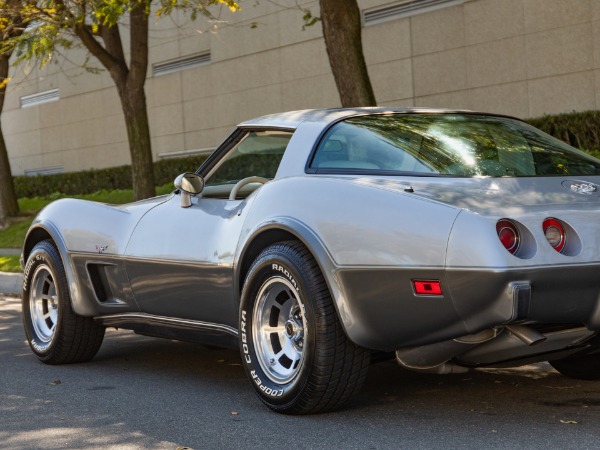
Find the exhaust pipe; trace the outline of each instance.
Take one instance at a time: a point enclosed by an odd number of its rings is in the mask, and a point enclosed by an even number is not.
[[[491,328],[472,335],[463,336],[460,338],[419,347],[405,348],[396,351],[396,358],[399,364],[408,369],[423,371],[427,370],[433,373],[458,373],[463,368],[454,367],[448,362],[457,356],[462,354],[475,347],[496,337],[497,333],[496,329]]]
[[[527,345],[532,346],[540,343],[545,341],[547,337],[533,329],[522,325],[506,325],[504,328]]]

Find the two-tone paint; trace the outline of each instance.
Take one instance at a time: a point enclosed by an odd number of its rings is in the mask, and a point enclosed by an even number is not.
[[[241,125],[198,171],[204,177],[248,130],[294,130],[276,176],[242,201],[194,197],[190,208],[181,208],[179,193],[118,207],[75,200],[62,200],[49,205],[36,219],[24,245],[24,259],[37,240],[54,239],[64,260],[75,312],[113,325],[157,335],[232,344],[236,342],[240,293],[248,267],[263,248],[276,241],[300,239],[314,255],[325,278],[346,333],[357,344],[374,350],[429,349],[423,365],[460,354],[465,365],[489,364],[583,346],[600,328],[600,247],[600,193],[580,193],[569,188],[572,183],[600,184],[600,176],[573,180],[561,177],[527,178],[453,178],[449,177],[345,175],[310,173],[306,165],[321,136],[337,121],[357,114],[422,112],[434,115],[437,111],[417,109],[363,109],[353,110],[304,111],[264,117]],[[505,324],[545,324],[567,330],[537,350],[523,349],[512,342],[515,334],[501,333]],[[502,217],[516,221],[523,233],[522,252],[510,255],[498,240],[495,224]],[[560,254],[549,246],[541,224],[548,217],[557,217],[569,226],[569,251]],[[412,280],[439,280],[443,295],[415,295]],[[466,343],[463,349],[439,350],[440,344],[456,346]],[[473,354],[472,343],[476,343],[481,354]]]

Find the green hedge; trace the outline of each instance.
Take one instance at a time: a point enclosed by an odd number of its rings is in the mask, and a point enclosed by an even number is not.
[[[131,189],[132,182],[131,165],[110,168],[48,175],[28,176],[20,176],[14,177],[16,191],[18,198],[29,197],[45,197],[54,193],[61,193],[67,195],[90,194],[103,189],[109,190],[118,189]],[[207,156],[195,156],[193,157],[166,159],[154,163],[154,169],[156,185],[162,185],[173,182],[176,176],[184,172],[194,172]]]
[[[131,189],[131,166],[120,166],[111,168],[31,177],[21,176],[15,177],[15,186],[18,198],[29,197],[45,197],[54,193],[61,193],[67,195],[90,194],[100,190]],[[587,111],[545,116],[527,120],[527,122],[575,147],[585,151],[600,159],[600,111]],[[157,186],[171,183],[178,174],[195,170],[206,157],[202,156],[162,160],[154,163],[155,178]]]
[[[575,112],[556,115],[548,115],[538,118],[526,120],[528,123],[557,138],[579,149],[587,152],[600,159],[600,111],[586,111],[584,112]]]

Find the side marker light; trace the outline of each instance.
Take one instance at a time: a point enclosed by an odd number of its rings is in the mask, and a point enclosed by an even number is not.
[[[413,280],[413,288],[416,295],[436,295],[438,296],[443,295],[442,292],[441,285],[440,281],[436,280]]]

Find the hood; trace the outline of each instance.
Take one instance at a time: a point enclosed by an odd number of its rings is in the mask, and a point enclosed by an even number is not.
[[[576,177],[550,177],[494,178],[489,177],[473,178],[423,177],[357,178],[356,182],[394,191],[405,192],[416,196],[474,212],[478,214],[494,214],[501,210],[502,214],[554,207],[564,208],[572,210],[583,210],[591,208],[600,208],[600,176],[574,178]]]

